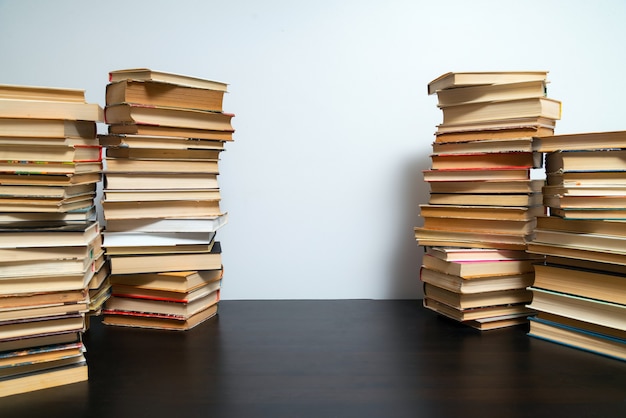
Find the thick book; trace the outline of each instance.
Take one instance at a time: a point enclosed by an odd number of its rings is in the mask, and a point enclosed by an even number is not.
[[[427,229],[449,231],[469,232],[511,235],[527,236],[533,233],[536,223],[534,219],[524,220],[483,219],[478,219],[469,217],[465,218],[439,217],[424,216],[422,213],[423,227]]]
[[[173,201],[177,200],[182,201],[189,200],[193,201],[206,200],[221,200],[220,190],[218,189],[128,189],[124,190],[120,189],[103,189],[104,198],[109,202],[134,202],[157,201]]]
[[[54,101],[6,99],[0,98],[0,115],[5,118],[40,119],[54,119],[77,120],[100,122],[104,120],[104,115],[103,110],[98,104],[92,103],[62,102]]]
[[[542,156],[540,153],[526,152],[477,152],[463,154],[459,153],[455,154],[431,154],[431,169],[491,169],[524,168],[538,168],[542,166]]]
[[[22,100],[44,101],[67,102],[85,103],[85,90],[77,89],[54,87],[33,86],[19,85],[8,85],[4,84],[0,86],[0,98]]]
[[[147,136],[174,136],[184,138],[192,138],[219,141],[233,141],[233,131],[229,131],[205,129],[184,128],[178,127],[152,125],[132,123],[121,123],[119,124],[108,124],[108,130],[109,134],[119,135],[121,134]]]
[[[122,103],[138,103],[147,105],[173,107],[189,108],[201,110],[223,111],[223,98],[225,93],[225,89],[209,89],[184,86],[176,84],[153,81],[135,80],[123,80],[107,84],[105,98],[107,105]]]
[[[103,316],[102,323],[108,325],[113,325],[140,328],[147,328],[176,331],[187,331],[210,319],[217,315],[218,304],[216,303],[186,319],[168,315],[150,313],[102,310]]]
[[[456,181],[432,181],[428,183],[431,193],[474,193],[478,194],[501,193],[537,193],[542,192],[542,188],[544,184],[544,180],[537,179],[533,180],[513,180],[509,181],[503,180]]]
[[[495,260],[447,261],[425,253],[422,260],[422,266],[432,270],[460,277],[468,280],[483,277],[510,275],[532,273],[534,270],[534,264],[536,260],[529,259],[511,260]]]
[[[553,173],[577,171],[626,171],[626,150],[618,149],[608,149],[606,150],[581,150],[563,151],[547,153],[545,159],[545,168],[547,173]]]
[[[53,246],[85,246],[92,242],[100,232],[98,221],[84,224],[63,223],[37,227],[27,228],[21,225],[3,225],[0,229],[0,248],[48,247]]]
[[[491,153],[524,152],[528,153],[536,151],[536,140],[532,137],[524,137],[526,138],[502,139],[476,139],[459,142],[434,142],[432,145],[433,154],[439,155],[478,153]]]
[[[486,121],[492,121],[517,117],[542,117],[557,120],[561,118],[561,102],[557,100],[544,97],[540,98],[536,98],[511,100],[495,102],[463,104],[442,108],[443,118],[443,124],[459,124],[476,123]]]
[[[440,302],[426,296],[423,301],[423,306],[452,319],[461,322],[476,320],[493,317],[499,317],[505,315],[516,315],[521,317],[529,315],[532,311],[524,306],[524,304],[509,304],[463,309],[459,309]]]
[[[109,81],[114,82],[126,80],[133,80],[150,81],[174,84],[184,86],[225,91],[227,90],[228,84],[223,82],[206,79],[198,77],[143,68],[133,68],[129,69],[125,69],[113,70],[109,72]]]
[[[72,120],[58,119],[35,119],[31,118],[27,119],[18,118],[0,117],[0,137],[25,138],[52,138],[60,141],[66,138],[80,138],[91,139],[96,138],[97,127],[95,121]]]
[[[218,303],[219,299],[220,289],[208,291],[191,300],[183,301],[166,300],[155,298],[141,297],[141,294],[137,295],[125,295],[114,293],[105,303],[104,310],[109,314],[122,311],[129,312],[136,312],[157,314],[174,316],[182,320],[186,320],[201,311],[206,309],[212,305]]]
[[[442,205],[446,204],[453,205],[486,206],[502,206],[509,207],[532,206],[541,205],[543,202],[543,197],[541,193],[511,193],[485,194],[463,193],[431,193],[428,203],[435,205]]]
[[[616,252],[605,247],[598,249],[590,248],[585,246],[579,247],[577,246],[565,245],[558,243],[546,243],[535,241],[527,242],[527,251],[534,254],[559,257],[576,260],[582,260],[620,265],[626,265],[626,253],[622,250]],[[623,243],[619,248],[623,248]]]
[[[219,174],[218,160],[170,160],[148,159],[136,159],[114,158],[106,160],[106,168],[105,173],[194,173]]]
[[[106,171],[104,174],[104,188],[109,190],[122,189],[152,190],[165,189],[176,189],[180,190],[197,189],[219,189],[217,173],[204,173],[200,172],[194,173],[177,173],[174,177],[171,173],[137,172],[131,174],[126,173]]]
[[[528,221],[545,214],[545,209],[542,205],[530,206],[511,207],[501,206],[481,206],[459,205],[449,205],[445,204],[439,205],[423,204],[419,206],[421,216],[425,218],[428,217],[454,218],[478,219],[511,221]]]
[[[225,148],[224,141],[170,136],[124,135],[126,134],[113,135],[111,134],[102,134],[97,136],[100,144],[105,147],[134,148],[183,149],[205,149],[222,150]]]
[[[70,260],[72,261],[86,259],[95,259],[101,250],[102,244],[102,238],[100,233],[85,245],[67,246],[61,246],[53,245],[45,247],[25,247],[13,248],[15,247],[0,248],[0,263],[31,261],[56,260]],[[24,223],[25,227],[29,227],[32,223]]]
[[[522,250],[509,250],[499,249],[477,248],[442,247],[425,247],[425,254],[435,257],[445,261],[453,262],[476,261],[499,261],[522,260],[540,260],[545,257],[529,253]]]
[[[85,195],[86,194],[95,196],[97,186],[96,181],[89,183],[77,184],[66,186],[38,185],[26,185],[6,184],[0,183],[0,197],[18,197],[41,198],[68,199],[73,197]]]
[[[467,123],[457,123],[439,124],[435,133],[435,142],[440,143],[461,142],[473,140],[500,139],[498,140],[516,139],[528,137],[541,137],[553,135],[557,120],[543,117],[539,117],[521,118],[515,117],[508,119],[504,119]]]
[[[498,169],[438,169],[422,170],[423,180],[427,182],[446,181],[494,181],[498,180],[503,181],[526,180],[530,180],[530,170],[527,168],[500,168]]]
[[[47,317],[32,319],[4,321],[0,327],[0,342],[11,341],[19,339],[43,335],[49,335],[53,334],[75,332],[84,330],[84,315],[80,314],[69,314],[53,317]]]
[[[480,232],[467,232],[426,229],[422,227],[415,227],[414,232],[415,238],[418,244],[424,246],[452,246],[478,248],[491,248],[521,250],[526,249],[527,243],[532,239],[532,234],[527,236],[498,234],[492,234]]]
[[[56,367],[8,379],[4,379],[0,380],[0,397],[8,396],[70,384],[86,381],[88,380],[88,367],[84,358],[82,362],[72,364],[62,367]]]
[[[215,242],[211,249],[210,253],[185,253],[134,255],[110,256],[111,275],[123,274],[150,273],[174,271],[203,270],[215,270],[220,269],[222,265],[221,246],[219,242]]]
[[[144,219],[167,218],[192,218],[215,217],[222,215],[223,213],[220,208],[220,201],[212,199],[210,200],[169,200],[147,201],[118,201],[114,202],[105,200],[102,204],[105,221],[123,219]]]
[[[621,149],[626,149],[626,131],[607,131],[603,132],[590,132],[570,134],[555,135],[537,138],[537,151],[545,153],[573,150],[586,150],[591,151],[598,150]]]
[[[160,218],[138,219],[129,219],[109,220],[107,223],[106,231],[111,232],[133,232],[156,233],[189,232],[215,232],[228,222],[228,214],[225,213],[217,216],[202,218]]]
[[[474,309],[502,305],[529,303],[532,298],[532,292],[526,289],[517,289],[498,291],[493,291],[470,294],[464,294],[451,291],[426,283],[424,285],[424,297],[433,300],[459,310]]]
[[[622,331],[626,331],[626,305],[609,302],[558,292],[541,289],[531,286],[533,294],[532,302],[528,306],[533,309],[541,312],[545,312],[599,325],[617,329]]]
[[[472,294],[493,291],[499,291],[515,289],[522,289],[533,284],[533,273],[527,273],[473,278],[471,279],[466,279],[454,274],[448,274],[424,267],[420,267],[420,281],[457,293]]]
[[[434,94],[441,90],[462,87],[480,85],[490,85],[520,82],[535,81],[546,81],[547,77],[548,71],[487,71],[479,72],[448,72],[436,78],[428,83],[428,95]]]
[[[170,292],[177,292],[181,293],[190,292],[199,287],[212,283],[221,281],[223,276],[223,267],[217,269],[190,271],[174,271],[151,273],[128,274],[118,275],[110,275],[110,281],[112,286],[121,285],[146,290],[158,290]]]
[[[173,149],[151,148],[129,148],[124,147],[120,148],[108,148],[106,151],[106,158],[126,158],[137,159],[160,160],[219,160],[221,150],[205,149],[206,150],[196,149]]]
[[[101,172],[92,172],[77,174],[31,174],[9,173],[0,173],[0,184],[5,185],[32,186],[68,187],[84,184],[93,184],[98,182],[102,179]]]
[[[546,97],[547,93],[547,83],[544,78],[543,80],[537,80],[509,83],[481,85],[477,85],[459,88],[452,88],[437,91],[438,107],[443,107],[467,103],[474,103],[542,97]]]
[[[106,124],[134,124],[160,126],[178,128],[198,129],[230,132],[234,132],[231,121],[234,115],[230,113],[205,111],[190,109],[184,109],[180,108],[148,106],[136,104],[118,104],[105,107],[104,114]]]
[[[198,244],[211,244],[216,236],[216,232],[182,232],[178,231],[174,232],[140,232],[136,231],[130,232],[126,231],[116,232],[106,230],[102,232],[103,238],[103,246],[109,249],[113,247],[153,246],[168,246]]]
[[[125,284],[114,284],[111,288],[111,294],[115,297],[125,297],[139,299],[145,299],[149,300],[171,302],[188,303],[204,297],[220,289],[221,287],[221,280],[214,280],[204,282],[194,288],[184,292],[151,288],[144,286],[136,286]]]

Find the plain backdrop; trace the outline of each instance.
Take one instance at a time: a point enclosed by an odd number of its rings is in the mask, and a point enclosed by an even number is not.
[[[224,110],[234,113],[235,141],[227,145],[221,164],[222,208],[229,213],[229,223],[217,235],[222,244],[225,272],[222,297],[226,299],[370,299],[419,298],[422,294],[418,276],[422,250],[415,243],[412,229],[420,224],[418,205],[427,201],[428,191],[420,172],[428,167],[433,134],[441,118],[434,96],[426,95],[427,83],[447,71],[549,70],[549,97],[563,101],[563,119],[557,123],[556,133],[621,130],[626,128],[623,75],[626,71],[626,1],[498,1],[336,0],[292,1],[282,0],[174,1],[0,0],[0,83],[85,89],[87,100],[104,106],[104,94],[109,70],[144,67],[230,83]]]

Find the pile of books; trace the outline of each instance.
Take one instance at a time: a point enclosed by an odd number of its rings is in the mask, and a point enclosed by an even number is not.
[[[86,315],[91,309],[90,287],[96,291],[107,283],[101,234],[94,203],[97,185],[102,175],[102,152],[96,136],[96,122],[103,120],[102,108],[95,104],[86,103],[83,90],[42,87],[2,85],[0,89],[0,397],[88,380],[88,374],[82,339],[86,326]]]
[[[217,180],[219,156],[233,136],[232,114],[223,112],[223,99],[228,87],[225,83],[147,69],[130,69],[110,72],[106,93],[105,121],[108,125],[108,134],[98,136],[106,151],[103,196],[103,213],[105,221],[103,244],[111,265],[111,296],[105,304],[103,323],[111,325],[177,330],[187,330],[217,314],[222,275],[221,244],[216,239],[217,230],[227,222],[227,215],[220,207],[220,191]]]
[[[437,128],[431,157],[432,167],[422,173],[431,190],[428,204],[419,205],[423,225],[415,228],[415,239],[425,250],[420,276],[424,284],[424,306],[441,314],[479,329],[493,329],[527,322],[527,315],[533,311],[526,306],[533,296],[527,288],[533,281],[533,263],[538,256],[529,255],[525,250],[533,235],[537,217],[544,214],[541,191],[544,180],[533,175],[542,168],[542,154],[535,150],[535,138],[553,134],[555,123],[560,118],[561,102],[546,97],[547,71],[526,71],[522,72],[491,72],[447,73],[429,83],[428,94],[437,94],[439,106],[443,114],[443,122]]]
[[[620,359],[626,361],[626,131],[558,135],[540,139],[538,149],[546,155],[546,185],[544,189],[544,201],[550,215],[539,218],[534,239],[527,245],[530,253],[545,255],[545,263],[536,266],[532,303],[528,306],[537,311],[537,315],[531,318],[529,335],[562,344]]]

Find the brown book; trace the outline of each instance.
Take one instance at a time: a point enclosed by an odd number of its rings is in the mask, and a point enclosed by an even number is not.
[[[422,301],[425,307],[445,316],[460,322],[475,320],[493,317],[500,317],[505,315],[510,316],[514,315],[524,317],[532,313],[531,309],[526,308],[524,304],[509,304],[475,308],[461,309],[456,308],[427,297]]]
[[[220,289],[204,292],[193,299],[183,301],[160,298],[150,298],[143,294],[131,295],[113,294],[105,303],[104,309],[108,313],[115,311],[137,312],[150,313],[172,316],[185,320],[215,304],[219,301]]]
[[[127,189],[103,189],[104,199],[109,202],[143,202],[166,201],[197,201],[220,200],[220,193],[219,189],[159,189],[149,190]]]
[[[8,197],[24,197],[47,198],[56,198],[65,199],[86,194],[90,194],[95,195],[96,191],[96,182],[62,186],[40,185],[26,185],[4,184],[0,184],[0,195]]]
[[[0,161],[0,173],[5,174],[69,174],[98,173],[102,172],[102,162],[70,162],[26,161],[15,161]]]
[[[53,119],[39,119],[27,118],[29,119],[0,117],[0,137],[23,138],[52,138],[60,140],[66,138],[82,138],[91,139],[96,138],[96,131],[97,129],[95,121]]]
[[[8,396],[50,388],[89,380],[88,379],[88,367],[83,355],[81,361],[61,367],[53,367],[35,372],[31,372],[11,378],[0,380],[0,397]]]
[[[430,182],[441,181],[485,181],[489,180],[494,181],[498,180],[502,181],[523,180],[530,180],[530,170],[527,168],[517,168],[515,169],[507,168],[505,169],[449,169],[425,170],[422,172],[424,181]]]
[[[448,193],[430,193],[429,204],[439,205],[448,204],[452,205],[501,206],[516,207],[541,205],[543,202],[543,197],[541,193],[515,194],[502,193],[498,194]]]
[[[419,206],[420,208],[420,215],[425,218],[428,217],[453,218],[486,219],[508,221],[526,221],[531,220],[538,216],[545,214],[545,208],[540,205],[528,207],[483,206],[449,205],[437,205],[423,204]]]
[[[493,291],[498,291],[516,289],[522,289],[532,285],[534,273],[526,273],[480,277],[468,279],[463,278],[457,275],[444,273],[425,267],[421,267],[420,272],[420,281],[457,293],[468,293],[472,294]]]
[[[100,233],[98,222],[90,222],[86,224],[70,224],[64,223],[41,226],[25,227],[21,225],[4,226],[0,228],[0,248],[50,247],[51,246],[88,246]]]
[[[172,136],[155,136],[133,135],[126,135],[122,134],[118,135],[103,135],[98,135],[99,142],[102,146],[109,147],[147,148],[170,149],[205,149],[224,150],[224,141],[193,138],[184,138]]]
[[[85,103],[85,94],[84,90],[76,89],[49,87],[17,85],[0,85],[0,98],[7,99],[42,101],[67,102]]]
[[[113,70],[109,72],[109,81],[114,82],[126,80],[132,80],[151,81],[174,84],[182,86],[217,90],[222,91],[226,91],[228,86],[226,83],[192,76],[172,73],[144,68],[134,68],[128,69]]]
[[[113,158],[106,160],[106,168],[105,173],[194,173],[217,174],[219,173],[217,160],[161,160],[137,159]]]
[[[561,102],[557,100],[544,97],[481,103],[472,103],[446,107],[441,109],[443,114],[443,124],[464,124],[498,120],[519,117],[533,118],[540,117],[557,120],[561,118]]]
[[[545,81],[547,78],[548,71],[488,71],[483,72],[448,72],[436,78],[428,83],[428,95],[433,94],[446,89],[471,86],[480,85],[490,85],[510,83],[532,81],[536,80]]]
[[[185,293],[206,285],[210,283],[221,281],[223,276],[223,270],[221,266],[217,269],[190,271],[174,271],[151,273],[128,274],[118,275],[110,275],[110,281],[113,286],[119,285],[148,290],[159,290],[167,292]]]
[[[0,160],[46,161],[55,162],[99,162],[102,158],[102,148],[98,145],[85,145],[67,146],[62,145],[56,146],[52,145],[48,146],[36,146],[24,144],[18,145],[4,145],[0,144]]]
[[[510,168],[537,168],[542,166],[542,154],[529,152],[496,152],[492,153],[451,154],[435,154],[431,155],[431,169],[487,169]]]
[[[626,131],[609,131],[607,132],[592,132],[547,136],[537,139],[537,151],[546,153],[570,150],[585,150],[592,151],[596,150],[621,149],[626,148]]]
[[[173,271],[202,270],[216,270],[222,267],[221,246],[219,242],[215,242],[210,253],[188,253],[172,254],[112,256],[110,259],[111,271],[112,275],[124,274],[151,273]]]
[[[533,241],[527,243],[527,251],[531,253],[577,260],[585,260],[602,263],[606,263],[622,265],[626,265],[626,254],[624,251],[616,252],[613,250],[608,251],[608,248],[605,246],[600,249],[592,248],[585,246],[577,247],[566,244],[554,243],[548,243]],[[623,248],[623,246],[618,248]]]
[[[428,182],[431,193],[466,193],[479,194],[502,193],[537,193],[542,192],[542,188],[544,184],[544,180],[534,179],[536,180],[511,180],[513,181],[497,180],[469,181],[436,181]]]
[[[217,174],[213,173],[178,173],[174,176],[169,173],[143,173],[139,172],[131,174],[128,173],[104,172],[104,188],[110,190],[117,189],[126,190],[130,189],[145,190],[174,189],[182,189],[180,190],[208,188],[209,189],[215,189],[219,188]]]
[[[454,246],[474,248],[491,248],[521,250],[526,249],[526,246],[532,236],[509,235],[499,234],[492,234],[480,232],[466,232],[439,230],[432,230],[420,227],[414,227],[415,238],[418,244],[424,246]]]
[[[0,98],[0,115],[4,118],[43,119],[56,119],[77,120],[100,122],[104,120],[102,108],[98,104],[92,103],[64,102],[57,101],[27,100],[8,99]]]
[[[531,98],[546,97],[547,88],[545,79],[539,79],[535,80],[510,83],[479,85],[475,85],[466,87],[445,89],[437,91],[438,107],[443,107],[467,103],[476,103],[507,100]]]
[[[424,285],[424,297],[430,299],[462,311],[468,309],[473,309],[500,305],[521,304],[530,302],[532,298],[532,292],[526,289],[517,289],[498,291],[483,292],[472,294],[463,294],[454,292],[426,283]]]
[[[135,124],[161,126],[179,128],[199,129],[229,132],[233,132],[234,130],[231,124],[231,120],[234,115],[229,113],[205,111],[178,108],[166,107],[147,106],[134,104],[118,104],[105,107],[105,121],[109,124]]]
[[[108,148],[106,151],[106,158],[119,158],[142,159],[154,160],[158,159],[171,160],[218,160],[220,156],[221,150],[177,149],[145,148]]]
[[[134,80],[125,80],[117,82],[111,83],[106,86],[106,104],[109,105],[123,103],[134,103],[157,106],[189,108],[201,110],[208,110],[221,112],[223,109],[223,98],[226,90],[205,89],[183,86],[175,84],[152,81]]]
[[[122,201],[114,202],[105,200],[102,204],[105,220],[130,219],[178,218],[189,218],[216,217],[224,214],[220,209],[220,200],[210,200],[201,200],[197,201],[187,200],[151,201],[143,201],[139,202],[127,201]]]
[[[586,234],[617,236],[626,238],[626,223],[615,221],[585,220],[565,220],[559,217],[547,216],[537,217],[537,229]]]
[[[433,154],[437,155],[460,154],[476,153],[519,152],[524,152],[529,153],[534,151],[535,138],[530,137],[525,138],[503,139],[482,139],[468,140],[460,142],[435,142],[432,144]]]
[[[5,185],[9,185],[30,186],[34,187],[38,186],[61,187],[71,187],[76,185],[97,183],[101,180],[101,176],[100,172],[91,172],[93,173],[69,174],[54,174],[50,175],[42,174],[20,174],[16,173],[0,174],[0,184]]]
[[[530,254],[525,251],[517,250],[491,249],[483,248],[468,248],[446,247],[425,247],[425,253],[445,261],[457,262],[470,261],[499,261],[539,259],[543,259],[543,256],[539,256],[534,254]]]
[[[95,192],[66,198],[50,198],[16,197],[4,197],[0,198],[0,212],[39,212],[62,213],[90,208],[94,205]]]
[[[199,312],[186,319],[174,317],[169,315],[155,314],[135,312],[103,310],[103,323],[107,325],[125,326],[130,327],[159,329],[166,330],[175,330],[182,331],[191,329],[211,318],[217,315],[218,309],[218,302]]]
[[[173,136],[183,138],[191,138],[221,141],[233,141],[233,131],[228,131],[205,129],[198,129],[164,126],[148,125],[132,123],[126,123],[124,124],[109,124],[108,129],[109,133],[118,135],[123,134],[147,136]]]
[[[554,173],[574,171],[622,171],[626,170],[626,150],[609,149],[611,150],[571,151],[554,152],[546,154],[545,161],[546,173]]]
[[[438,124],[435,139],[435,143],[452,143],[482,140],[496,140],[505,141],[531,137],[535,138],[553,135],[556,126],[543,123],[544,118],[535,118],[539,121],[533,123],[514,125],[519,122],[512,122],[510,127],[501,122],[501,126],[495,123],[448,125]]]
[[[534,271],[534,264],[537,260],[529,259],[507,260],[483,260],[461,261],[447,261],[425,253],[422,262],[423,267],[440,272],[452,275],[458,276],[464,279],[473,279],[483,277],[487,277],[509,275],[531,273]]]
[[[500,234],[525,236],[530,235],[533,231],[536,223],[535,219],[525,220],[480,219],[470,218],[432,217],[422,215],[423,219],[423,227],[431,230],[454,231],[484,233],[500,235]]]

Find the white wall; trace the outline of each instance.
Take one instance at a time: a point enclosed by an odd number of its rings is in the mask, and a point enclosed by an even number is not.
[[[419,224],[418,204],[427,201],[427,190],[421,179],[421,170],[428,168],[430,147],[440,114],[434,97],[425,95],[427,83],[444,72],[474,70],[549,69],[549,96],[563,101],[563,119],[557,124],[557,133],[626,129],[622,99],[626,96],[625,72],[626,2],[616,1],[352,1],[317,0],[312,2],[279,0],[177,1],[68,1],[0,0],[0,83],[85,88],[88,101],[103,104],[108,70],[145,67],[230,82],[225,108],[234,113],[235,139],[223,156],[221,182],[224,209],[230,213],[230,223],[220,232],[225,268],[223,299],[420,298],[418,275],[421,253],[413,238],[413,227]]]

